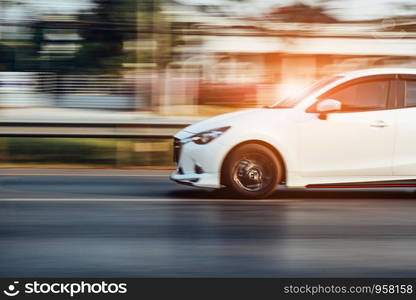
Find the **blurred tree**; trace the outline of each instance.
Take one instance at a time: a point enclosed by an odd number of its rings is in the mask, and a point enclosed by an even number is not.
[[[0,72],[3,71],[15,71],[15,50],[12,48],[5,45],[0,44]]]
[[[71,69],[72,72],[94,73],[119,73],[123,63],[135,63],[135,53],[127,53],[123,52],[123,45],[125,41],[136,39],[137,31],[137,18],[138,10],[151,13],[153,9],[152,1],[148,0],[93,0],[94,8],[79,15],[79,20],[81,24],[80,34],[83,39],[82,46],[72,60]]]

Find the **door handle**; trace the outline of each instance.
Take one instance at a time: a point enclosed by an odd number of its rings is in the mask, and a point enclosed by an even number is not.
[[[375,121],[371,123],[370,122],[370,127],[381,128],[387,127],[388,125],[388,124],[381,120],[376,120],[378,121]]]

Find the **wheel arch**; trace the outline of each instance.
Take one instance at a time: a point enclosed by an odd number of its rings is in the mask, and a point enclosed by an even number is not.
[[[247,144],[256,144],[264,146],[271,150],[282,165],[283,169],[283,174],[282,179],[280,183],[286,182],[287,178],[287,165],[283,156],[279,150],[276,147],[266,141],[253,139],[251,140],[247,140],[239,143],[233,146],[227,153],[223,159],[221,164],[220,175],[220,184],[224,185],[224,169],[225,163],[227,160],[230,154],[237,149],[237,148]]]

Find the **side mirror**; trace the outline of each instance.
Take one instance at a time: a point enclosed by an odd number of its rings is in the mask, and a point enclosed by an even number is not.
[[[340,101],[333,99],[326,99],[321,101],[317,104],[316,109],[319,114],[319,119],[326,120],[327,116],[327,114],[331,112],[340,111],[342,106],[342,104]]]

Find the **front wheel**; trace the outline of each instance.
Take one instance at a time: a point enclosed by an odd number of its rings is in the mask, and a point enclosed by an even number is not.
[[[275,155],[272,150],[262,145],[256,144],[247,144],[241,146],[236,149],[227,157],[222,170],[223,182],[230,191],[245,198],[252,198],[256,199],[268,197],[274,191],[277,184],[281,181],[283,174],[283,170],[282,165]]]

